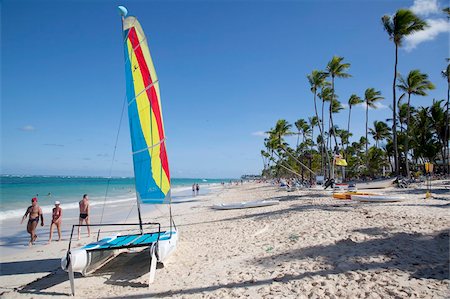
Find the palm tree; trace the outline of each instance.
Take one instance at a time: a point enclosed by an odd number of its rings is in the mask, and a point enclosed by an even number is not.
[[[350,127],[351,111],[352,107],[356,105],[361,104],[363,101],[360,97],[355,94],[352,94],[349,99],[348,101],[349,109],[348,122],[348,126],[347,131],[350,132]],[[349,144],[347,139],[346,150],[344,151],[347,151],[348,145]]]
[[[330,103],[330,123],[332,123],[333,115],[334,114],[338,113],[344,108],[341,103],[341,102],[336,99],[333,99]],[[338,127],[336,126],[330,126],[330,133],[334,135],[333,136],[335,141],[335,146],[337,146],[338,145],[336,137],[336,131],[334,128]],[[331,146],[331,141],[330,143],[330,148]]]
[[[317,126],[319,122],[317,117],[315,116],[308,118],[309,124],[311,128],[311,139],[313,142],[312,146],[313,144],[314,146],[314,130],[315,126]]]
[[[379,142],[381,140],[388,138],[390,134],[390,130],[387,124],[381,121],[374,121],[373,125],[374,127],[369,129],[369,131],[376,143],[376,148],[378,148]]]
[[[399,84],[396,86],[405,93],[408,97],[407,105],[406,126],[406,135],[404,147],[405,151],[404,156],[405,154],[406,177],[409,178],[410,174],[408,158],[409,147],[408,143],[409,139],[408,137],[410,132],[409,128],[410,114],[410,103],[411,95],[418,95],[425,96],[427,95],[426,91],[430,90],[435,88],[433,84],[428,80],[428,75],[421,73],[418,69],[410,71],[406,79],[399,75]]]
[[[299,140],[300,135],[303,134],[304,136],[304,131],[305,125],[307,125],[306,121],[303,119],[298,119],[294,124],[296,127],[298,132],[297,135],[297,141],[296,148],[298,148]],[[303,138],[304,140],[304,137]]]
[[[368,134],[368,111],[369,107],[375,109],[376,109],[375,102],[384,99],[381,95],[381,91],[377,91],[373,88],[367,88],[365,92],[365,99],[364,99],[366,106],[366,132],[365,136],[366,140],[366,147],[365,145],[366,151],[365,150],[366,156],[366,165],[368,168],[368,142],[367,138]]]
[[[331,94],[330,83],[326,81],[324,81],[321,88],[321,92],[317,96],[322,100],[321,117],[321,126],[322,148],[322,154],[326,156],[326,164],[330,166],[330,160],[329,155],[327,151],[327,143],[325,139],[324,120],[324,110],[325,102],[330,101],[331,97]],[[325,169],[326,167],[324,166],[323,172],[325,175]]]
[[[447,8],[442,9],[443,12],[447,14],[447,18],[450,18],[450,8],[449,7],[445,7]]]
[[[443,162],[445,162],[446,148],[448,143],[447,140],[447,133],[449,125],[445,109],[445,104],[441,106],[444,100],[434,101],[430,108],[429,106],[429,111],[431,126],[432,127],[440,146],[441,154],[443,158]]]
[[[307,78],[309,82],[310,86],[310,90],[313,92],[314,96],[314,102],[315,116],[319,121],[319,117],[317,109],[316,100],[317,93],[318,89],[323,87],[325,82],[326,75],[322,72],[317,70],[313,70],[311,74],[307,75]],[[323,130],[319,122],[319,128],[320,134],[323,141]],[[322,152],[321,159],[321,163],[323,169],[323,154]],[[323,122],[323,116],[322,118],[322,124]]]
[[[349,67],[350,67],[350,63],[342,63],[345,57],[333,56],[331,60],[328,63],[326,68],[326,72],[327,76],[331,77],[331,88],[332,96],[331,94],[332,104],[335,97],[335,78],[347,78],[352,76],[346,72]],[[333,129],[334,125],[332,114],[332,106],[334,105],[330,105],[330,119],[331,125],[329,126]],[[337,145],[337,141],[334,132],[333,134],[336,147]]]
[[[429,107],[420,107],[414,115],[412,124],[411,128],[412,130],[411,136],[413,140],[414,155],[417,157],[421,157],[423,161],[431,161],[435,162],[439,151],[439,143],[438,138],[435,133],[435,128],[434,124],[435,120],[431,112]]]
[[[325,124],[324,117],[324,110],[325,102],[330,102],[331,100],[332,95],[332,91],[330,87],[329,88],[330,83],[325,81],[318,96],[322,101],[321,118],[322,133],[325,133],[324,124]]]
[[[272,146],[274,150],[278,150],[285,143],[283,137],[288,135],[292,135],[292,133],[290,130],[292,126],[292,125],[287,122],[287,121],[283,119],[279,119],[281,120],[278,120],[275,126],[275,128],[268,132],[269,134],[269,138],[272,142]]]
[[[446,113],[446,120],[448,124],[449,122],[449,114],[450,86],[450,64],[448,64],[446,69],[441,72],[442,76],[446,79],[447,83],[447,94]],[[444,156],[443,162],[447,165],[446,170],[448,175],[450,172],[450,164],[448,160],[449,156],[449,150],[448,143],[449,137],[448,126],[446,126],[445,133],[445,145]],[[450,10],[447,6],[447,8],[443,10],[448,14],[448,18],[450,19]],[[446,60],[449,61],[449,59]]]
[[[390,38],[394,42],[395,48],[394,76],[392,90],[393,88],[393,124],[392,129],[393,133],[394,155],[395,169],[396,175],[399,175],[398,150],[396,125],[397,127],[396,102],[396,87],[395,87],[397,79],[398,52],[398,48],[402,46],[402,42],[405,37],[415,32],[423,30],[428,25],[425,21],[421,19],[408,9],[399,9],[394,16],[389,15],[385,15],[381,18],[384,27]]]

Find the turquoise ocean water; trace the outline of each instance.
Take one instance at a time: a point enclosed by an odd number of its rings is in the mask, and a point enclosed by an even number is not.
[[[124,201],[131,201],[135,200],[134,178],[119,178],[85,177],[55,176],[23,176],[1,175],[0,180],[0,220],[22,216],[25,210],[30,204],[31,198],[37,196],[39,205],[44,208],[48,208],[53,207],[54,201],[59,200],[65,209],[78,208],[78,201],[81,200],[83,194],[88,194],[92,205],[99,205],[105,202]],[[200,185],[201,193],[207,191],[208,187],[216,185],[222,182],[229,182],[231,179],[194,179],[174,178],[171,180],[172,186],[172,195],[173,201],[190,194],[192,184],[197,183]]]

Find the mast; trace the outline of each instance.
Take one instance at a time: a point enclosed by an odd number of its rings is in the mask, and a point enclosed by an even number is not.
[[[171,204],[171,191],[170,174],[167,154],[161,102],[159,88],[159,82],[151,56],[147,38],[137,18],[133,16],[127,16],[127,9],[122,6],[118,6],[122,19],[123,43],[125,54],[125,70],[130,134],[132,146],[132,152],[139,219],[139,223],[142,224],[140,207],[140,203],[151,204]],[[170,218],[170,227],[175,226],[172,217],[171,206],[169,206]]]
[[[122,33],[122,38],[123,36],[122,42],[124,43],[128,42],[126,41],[126,37],[124,34],[124,20],[128,13],[128,10],[123,6],[118,6],[119,14],[121,15]],[[141,213],[140,205],[139,194],[140,193],[136,192],[136,196],[138,215],[139,225],[140,229],[140,233],[143,234],[142,218]],[[136,186],[136,179],[134,176],[135,184]]]

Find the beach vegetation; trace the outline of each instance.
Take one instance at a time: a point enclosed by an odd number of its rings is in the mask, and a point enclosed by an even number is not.
[[[426,97],[429,90],[434,89],[434,84],[429,80],[429,76],[417,69],[411,70],[405,77],[397,73],[398,59],[398,50],[407,36],[425,29],[428,24],[408,9],[400,9],[394,14],[381,17],[383,27],[395,47],[394,78],[392,88],[392,117],[384,120],[374,120],[373,125],[369,128],[369,110],[383,106],[377,103],[385,98],[376,87],[367,88],[361,97],[354,93],[347,100],[347,107],[343,106],[335,90],[336,78],[351,78],[349,71],[351,63],[345,60],[343,56],[334,55],[323,70],[316,69],[306,75],[313,97],[314,115],[306,118],[300,118],[292,124],[282,118],[267,132],[268,136],[264,141],[265,150],[261,151],[264,165],[263,175],[267,177],[291,177],[300,176],[303,180],[306,166],[318,175],[323,175],[327,178],[334,178],[335,171],[333,163],[335,156],[343,156],[348,164],[345,171],[347,178],[377,177],[402,174],[408,177],[412,174],[423,173],[424,162],[431,162],[441,166],[448,164],[448,138],[450,134],[449,119],[450,79],[449,80],[450,66],[447,59],[446,68],[440,72],[447,83],[447,100],[433,100],[433,104],[428,107],[419,106],[415,107],[411,105],[411,99],[415,96]],[[352,109],[356,106],[365,104],[365,136],[356,136],[351,129]],[[348,108],[346,129],[341,128],[335,122],[335,115]],[[291,146],[285,139],[290,135],[297,135],[295,146]],[[317,98],[321,99],[321,108],[318,107]],[[402,92],[397,99],[396,91]],[[370,140],[374,140],[374,144],[370,144]],[[313,181],[311,173],[309,179]],[[448,14],[448,9],[443,11]]]
[[[398,56],[398,50],[402,45],[402,43],[405,37],[419,31],[423,30],[428,24],[409,9],[400,9],[393,15],[385,15],[381,18],[382,24],[390,39],[394,42],[395,50],[394,75],[393,83],[392,87],[393,93],[392,105],[393,117],[392,134],[393,132],[394,160],[395,173],[398,177],[400,173],[399,162],[399,156],[397,136],[397,109],[396,88],[397,78]]]

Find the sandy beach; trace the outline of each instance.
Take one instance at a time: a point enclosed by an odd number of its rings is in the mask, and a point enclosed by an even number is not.
[[[450,191],[434,187],[435,198],[424,200],[424,188],[392,189],[382,192],[406,195],[406,200],[398,203],[368,204],[332,199],[330,191],[310,190],[287,192],[269,184],[248,183],[239,186],[228,186],[189,202],[173,205],[174,218],[179,228],[180,238],[178,248],[164,268],[158,269],[155,282],[148,288],[148,251],[123,253],[89,277],[76,276],[76,296],[82,298],[143,298],[148,297],[207,298],[238,297],[261,298],[449,298],[449,237],[450,217],[448,212]],[[17,253],[1,257],[0,293],[3,298],[35,298],[70,295],[70,287],[67,274],[60,269],[60,259],[67,249],[67,237],[61,242],[48,245],[40,244]],[[280,205],[250,209],[218,211],[210,208],[215,203],[257,200],[278,198]],[[162,219],[167,216],[158,211],[157,215]],[[147,213],[145,219],[157,217]],[[87,236],[81,242],[87,242]]]

